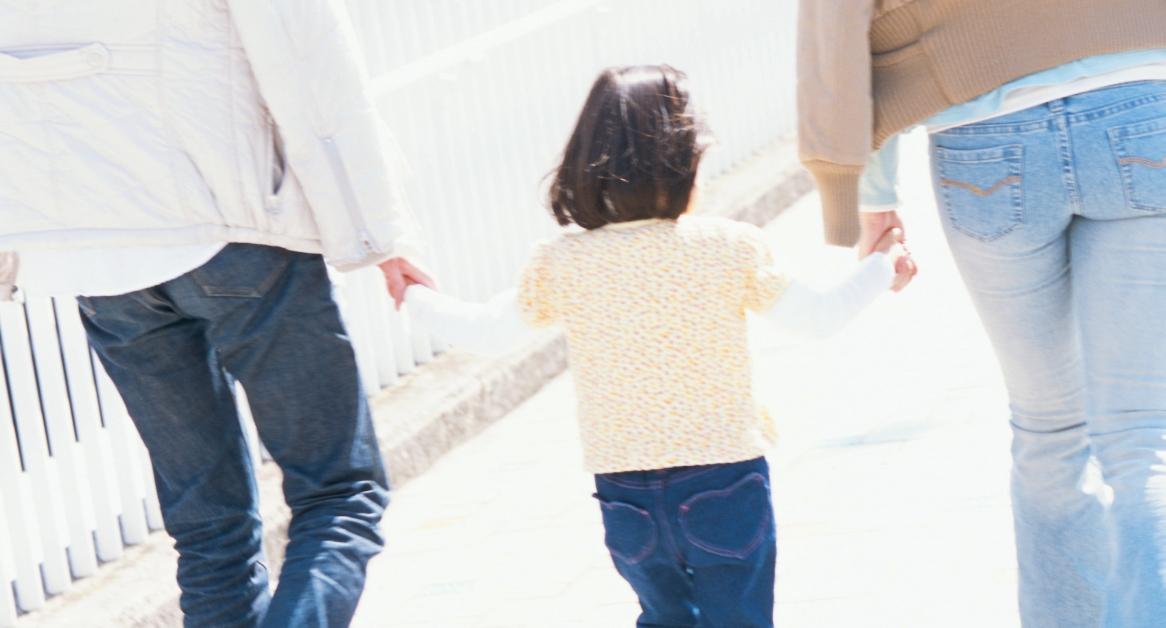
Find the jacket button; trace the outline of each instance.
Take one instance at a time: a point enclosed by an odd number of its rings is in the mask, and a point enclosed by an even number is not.
[[[282,213],[282,209],[280,206],[278,197],[274,195],[268,195],[265,200],[265,209],[268,214],[273,215],[278,215]]]
[[[101,52],[94,51],[87,54],[87,61],[92,68],[99,69],[105,66],[106,58]]]

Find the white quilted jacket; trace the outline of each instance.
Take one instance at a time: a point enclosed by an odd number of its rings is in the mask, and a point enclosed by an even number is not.
[[[337,0],[0,0],[0,251],[52,247],[190,244],[204,242],[251,242],[322,254],[336,267],[348,270],[405,253],[412,226],[392,173],[394,146],[374,107],[359,50],[343,3]]]

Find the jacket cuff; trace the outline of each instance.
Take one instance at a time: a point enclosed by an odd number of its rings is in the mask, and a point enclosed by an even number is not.
[[[381,254],[374,262],[378,265],[392,259],[402,258],[418,269],[432,277],[433,273],[427,258],[426,250],[417,239],[411,236],[402,236],[393,242],[390,252]]]
[[[864,166],[841,165],[823,161],[808,161],[805,165],[814,176],[821,198],[825,236],[828,244],[851,247],[857,243],[860,232],[858,216],[859,202],[859,181]]]

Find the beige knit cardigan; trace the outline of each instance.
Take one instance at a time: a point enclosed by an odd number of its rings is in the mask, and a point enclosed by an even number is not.
[[[798,58],[799,143],[801,160],[813,174],[821,191],[827,242],[851,246],[858,237],[858,181],[870,153],[891,136],[954,105],[963,103],[1020,77],[1092,55],[1131,50],[1166,47],[1166,0],[800,0]]]

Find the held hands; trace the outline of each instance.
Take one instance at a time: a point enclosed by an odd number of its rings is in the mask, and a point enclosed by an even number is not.
[[[895,270],[895,276],[891,286],[892,291],[899,292],[912,280],[917,271],[917,269],[909,253],[903,243],[902,229],[895,227],[885,232],[875,244],[872,252],[877,252],[886,254],[893,265]]]
[[[887,254],[894,265],[896,274],[891,290],[898,293],[909,284],[918,272],[918,268],[905,246],[905,239],[902,222],[895,211],[889,212],[865,212],[860,214],[861,231],[858,246],[859,257],[863,258],[876,251]]]
[[[384,275],[387,287],[398,310],[404,300],[406,290],[409,285],[416,284],[423,285],[432,289],[436,289],[435,283],[431,277],[402,257],[396,257],[382,263],[378,266]]]

